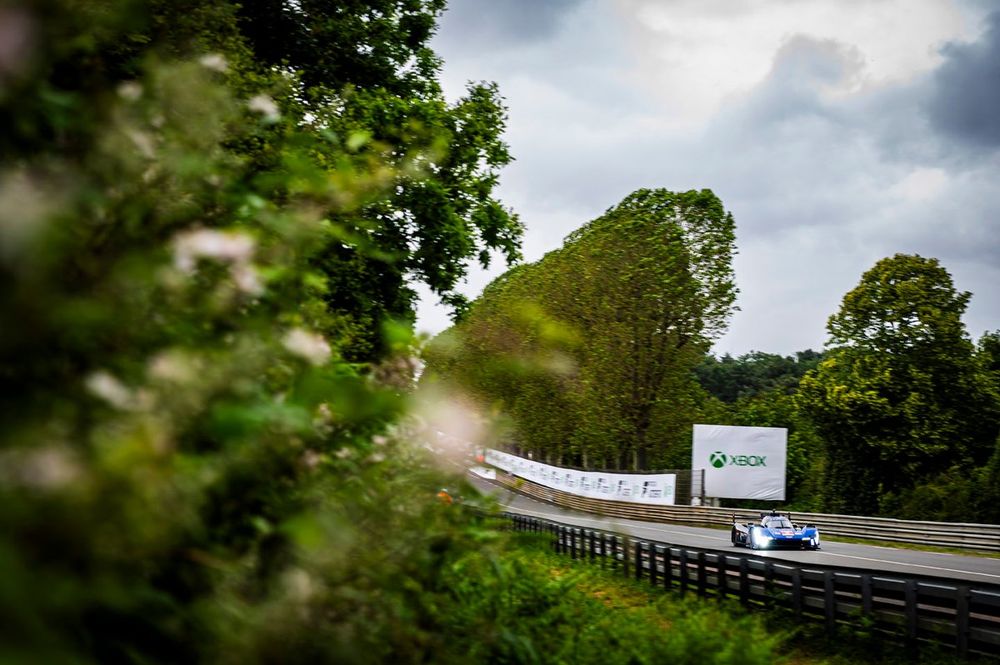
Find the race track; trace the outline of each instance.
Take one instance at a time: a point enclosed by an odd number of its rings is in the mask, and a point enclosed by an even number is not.
[[[878,546],[836,542],[824,539],[821,551],[755,551],[754,556],[825,566],[839,566],[867,571],[943,578],[953,583],[959,580],[967,581],[977,586],[992,585],[1000,586],[1000,558],[996,558],[929,552]],[[469,482],[481,492],[494,496],[508,511],[582,527],[606,530],[642,539],[694,547],[750,552],[731,545],[729,531],[606,517],[570,510],[516,493],[481,478],[469,475]]]

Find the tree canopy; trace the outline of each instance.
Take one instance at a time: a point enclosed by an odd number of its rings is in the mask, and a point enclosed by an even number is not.
[[[639,190],[569,236],[563,246],[535,264],[518,268],[492,283],[474,304],[467,320],[445,335],[459,345],[458,359],[432,358],[431,369],[464,382],[482,399],[511,415],[520,446],[561,462],[621,468],[683,463],[697,394],[691,372],[732,314],[736,292],[731,263],[734,247],[734,222],[718,198],[709,190],[677,193],[661,190]],[[541,369],[524,376],[510,370],[523,368],[525,363]]]
[[[952,467],[968,470],[985,463],[992,450],[997,423],[993,401],[985,390],[975,363],[974,348],[960,320],[971,294],[956,291],[949,273],[935,259],[899,254],[882,260],[863,275],[858,286],[845,295],[840,310],[828,320],[831,347],[826,358],[802,380],[799,405],[809,413],[826,445],[828,506],[836,510],[873,514],[888,506],[899,493]]]

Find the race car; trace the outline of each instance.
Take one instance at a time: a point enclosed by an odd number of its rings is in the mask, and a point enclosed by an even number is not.
[[[752,549],[776,549],[780,548],[816,550],[820,548],[820,536],[818,528],[813,524],[797,525],[792,523],[790,513],[780,513],[773,511],[760,513],[760,523],[749,522],[743,523],[737,522],[737,516],[733,515],[733,526],[731,534],[732,543],[735,547],[741,545]]]

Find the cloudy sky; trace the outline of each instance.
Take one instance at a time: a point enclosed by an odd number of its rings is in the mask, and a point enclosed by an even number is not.
[[[445,61],[443,80],[448,97],[458,98],[468,80],[496,80],[509,106],[508,142],[516,159],[503,173],[500,197],[519,214],[526,227],[523,250],[528,262],[559,246],[566,235],[640,187],[712,188],[736,218],[739,255],[735,263],[741,309],[714,349],[735,354],[757,350],[784,354],[824,346],[826,319],[874,261],[898,252],[937,257],[952,274],[958,288],[974,293],[965,320],[972,337],[1000,327],[1000,3],[993,0],[452,0],[433,45]],[[435,333],[448,326],[446,311],[425,296],[417,327]],[[473,273],[464,290],[472,297],[503,270]]]

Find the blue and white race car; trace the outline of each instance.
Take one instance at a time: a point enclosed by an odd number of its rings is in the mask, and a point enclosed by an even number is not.
[[[760,513],[761,518],[759,523],[740,523],[733,515],[732,542],[734,546],[742,545],[751,549],[776,549],[780,548],[816,550],[820,548],[820,535],[817,526],[809,524],[803,526],[792,524],[790,513],[780,513],[773,511],[766,513]]]

